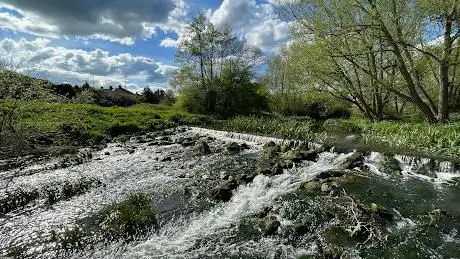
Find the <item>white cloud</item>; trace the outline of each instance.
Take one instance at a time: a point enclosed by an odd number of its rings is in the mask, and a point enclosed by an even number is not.
[[[72,36],[84,39],[100,39],[132,46],[137,39],[144,39],[151,38],[156,32],[157,28],[165,30],[178,32],[183,26],[181,21],[187,12],[187,6],[183,0],[136,0],[135,4],[129,1],[98,0],[94,1],[66,1],[44,0],[37,1],[21,0],[3,0],[0,6],[7,10],[0,13],[0,29],[6,29],[16,32],[20,32],[42,37],[55,38],[63,38]]]
[[[267,52],[272,52],[289,41],[290,37],[290,27],[291,23],[281,20],[276,13],[273,4],[259,4],[254,0],[224,0],[218,9],[213,12],[211,16],[211,21],[217,26],[221,26],[228,25],[247,40],[249,44],[256,46]],[[272,3],[276,1],[268,1]]]
[[[17,63],[21,63],[20,71],[29,74],[45,78],[58,83],[67,82],[74,84],[81,84],[85,81],[92,82],[93,76],[97,86],[104,86],[124,84],[125,76],[130,83],[131,89],[136,91],[137,87],[141,88],[147,85],[159,85],[164,86],[168,82],[170,75],[178,68],[173,66],[157,62],[153,59],[148,57],[136,56],[126,53],[116,55],[112,55],[107,51],[96,49],[92,51],[87,51],[79,49],[71,49],[50,46],[50,40],[39,38],[33,41],[5,39],[0,42],[0,55],[6,57],[10,56],[15,58]]]
[[[179,41],[177,40],[172,39],[168,37],[164,39],[163,39],[160,44],[160,46],[166,47],[169,48],[167,47],[177,48],[179,44]]]

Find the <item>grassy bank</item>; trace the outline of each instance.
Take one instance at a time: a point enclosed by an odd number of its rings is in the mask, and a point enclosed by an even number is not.
[[[181,124],[187,124],[200,125],[208,120],[207,116],[192,115],[169,106],[146,104],[135,105],[128,108],[114,107],[103,107],[92,104],[64,103],[41,102],[29,101],[21,104],[21,108],[17,115],[16,132],[7,132],[3,137],[3,143],[0,151],[3,156],[12,156],[24,154],[49,152],[63,152],[62,149],[73,149],[83,146],[96,145],[108,138],[126,134],[133,134],[145,131],[159,130]]]
[[[460,160],[460,123],[455,123],[448,125],[434,126],[423,123],[407,123],[390,121],[378,122],[370,122],[364,119],[334,120],[328,120],[321,122],[304,120],[304,121],[275,118],[269,117],[260,118],[254,117],[238,117],[224,121],[217,121],[207,116],[190,114],[170,106],[146,104],[136,105],[128,108],[114,107],[102,107],[92,104],[55,103],[39,102],[26,102],[22,108],[18,126],[21,137],[36,146],[66,146],[77,147],[97,144],[106,139],[120,135],[137,133],[147,131],[159,130],[181,124],[192,125],[224,130],[274,136],[283,138],[307,140],[321,143],[339,145],[360,149],[449,159],[454,160]],[[348,141],[346,135],[356,135],[358,140]]]
[[[238,117],[224,122],[218,126],[221,129],[247,133],[253,133],[287,138],[307,140],[326,144],[345,145],[359,149],[439,158],[454,160],[460,160],[460,123],[456,123],[449,125],[434,126],[423,123],[409,123],[389,121],[379,122],[372,122],[362,119],[338,120],[328,120],[324,122],[284,120],[271,118]],[[358,136],[357,140],[347,140],[346,135],[353,135]]]

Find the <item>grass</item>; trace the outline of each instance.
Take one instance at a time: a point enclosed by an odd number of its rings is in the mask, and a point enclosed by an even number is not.
[[[377,122],[373,122],[363,119],[335,120],[328,120],[322,123],[309,121],[284,120],[273,118],[241,117],[238,117],[224,122],[218,128],[228,130],[247,133],[251,133],[303,140],[314,141],[318,143],[334,144],[334,136],[340,135],[345,136],[350,134],[361,135],[362,139],[360,144],[360,148],[366,150],[405,154],[453,160],[460,160],[460,123],[455,123],[448,125],[430,125],[423,123],[412,123],[389,121]]]
[[[7,143],[3,143],[1,152],[7,156],[17,156],[23,154],[38,153],[42,152],[41,147],[51,152],[52,147],[61,147],[56,153],[61,153],[61,149],[66,146],[81,147],[100,143],[107,137],[114,137],[125,134],[133,134],[145,131],[151,131],[164,129],[180,124],[186,124],[199,125],[207,123],[209,117],[186,113],[171,106],[147,104],[135,105],[127,108],[117,107],[103,107],[93,104],[47,102],[39,101],[25,101],[20,104],[21,108],[18,114],[17,133],[4,136],[3,140],[12,140]],[[39,149],[24,145],[20,146],[16,143],[23,143],[23,139],[35,145]],[[30,148],[36,151],[28,150]]]

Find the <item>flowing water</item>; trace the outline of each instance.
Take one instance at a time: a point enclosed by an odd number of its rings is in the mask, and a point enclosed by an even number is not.
[[[148,141],[131,140],[124,144],[113,143],[103,150],[95,152],[84,161],[62,167],[58,161],[49,161],[22,168],[0,172],[0,201],[3,207],[0,217],[0,256],[39,258],[295,258],[339,256],[346,258],[460,258],[460,169],[456,164],[412,157],[396,156],[390,158],[400,164],[401,171],[394,175],[382,165],[387,156],[377,153],[366,153],[365,164],[360,171],[362,177],[344,186],[343,192],[366,205],[375,204],[384,207],[394,215],[391,220],[376,223],[363,240],[341,230],[349,221],[340,211],[333,217],[326,212],[330,202],[338,204],[344,199],[322,194],[312,195],[304,191],[305,182],[313,181],[320,173],[335,169],[344,169],[343,165],[353,153],[345,154],[323,151],[315,162],[301,162],[277,175],[269,176],[260,174],[250,181],[235,188],[230,201],[220,202],[209,197],[210,190],[229,177],[254,172],[264,143],[271,141],[281,144],[303,145],[307,143],[196,128],[190,128],[185,131],[174,131],[170,142],[155,146]],[[94,243],[68,250],[61,249],[55,237],[91,218],[105,208],[124,201],[133,193],[146,193],[151,200],[159,226],[132,239],[120,239]],[[193,152],[193,146],[187,147],[177,144],[175,139],[206,137],[211,149],[211,154],[197,156]],[[275,218],[280,223],[274,234],[262,235],[259,225],[264,212]],[[227,153],[225,147],[231,142],[245,143],[250,147],[238,154]],[[310,219],[309,231],[292,230],[306,218]]]

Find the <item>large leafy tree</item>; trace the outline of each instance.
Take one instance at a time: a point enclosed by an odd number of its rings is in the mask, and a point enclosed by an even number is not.
[[[354,94],[361,106],[376,106],[371,111],[379,116],[382,106],[386,101],[389,93],[397,98],[413,103],[425,116],[429,123],[445,123],[448,119],[448,103],[455,90],[452,73],[456,70],[458,55],[455,47],[459,34],[459,0],[432,1],[420,0],[403,1],[389,0],[320,0],[303,1],[298,0],[284,6],[286,13],[296,21],[295,34],[298,41],[319,44],[325,49],[324,59],[330,60],[343,76],[352,80],[346,89],[360,85],[357,92],[362,92],[366,98],[360,98]],[[429,76],[434,76],[437,82],[434,88],[427,78],[426,67],[420,65],[423,58],[429,59],[430,70]],[[439,38],[441,51],[435,51],[427,45],[429,38]],[[364,105],[370,101],[362,102],[367,99],[371,101],[372,105]]]

